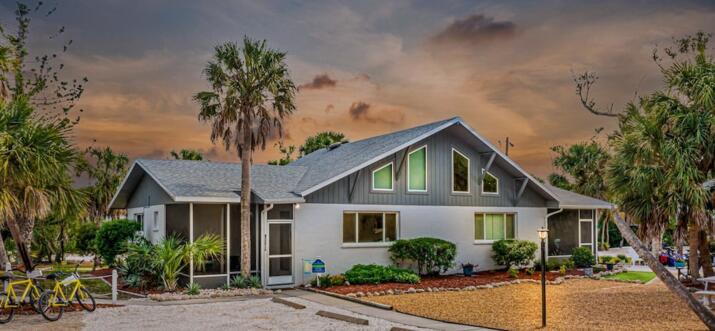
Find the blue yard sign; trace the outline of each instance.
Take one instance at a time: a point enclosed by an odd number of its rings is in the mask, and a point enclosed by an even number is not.
[[[325,263],[319,258],[312,262],[312,273],[317,274],[322,274],[326,272]]]

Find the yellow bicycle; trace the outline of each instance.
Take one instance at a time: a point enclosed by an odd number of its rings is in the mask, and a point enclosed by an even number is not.
[[[55,321],[61,318],[65,308],[71,305],[74,298],[82,308],[90,312],[96,310],[96,303],[94,298],[91,294],[82,284],[77,270],[79,266],[79,263],[74,271],[66,277],[62,279],[59,278],[67,273],[57,273],[51,274],[46,277],[49,280],[54,280],[55,284],[52,290],[43,292],[38,301],[37,308],[44,318],[50,321]],[[64,288],[72,289],[67,296],[65,293]]]
[[[0,277],[0,282],[8,282],[8,286],[4,291],[0,293],[0,324],[4,324],[10,322],[14,316],[15,310],[25,304],[29,304],[39,313],[38,303],[41,296],[42,289],[37,286],[36,279],[38,272],[32,272],[26,273],[26,277],[21,280],[14,280],[16,276],[10,270]],[[15,289],[16,286],[24,286],[19,298]]]

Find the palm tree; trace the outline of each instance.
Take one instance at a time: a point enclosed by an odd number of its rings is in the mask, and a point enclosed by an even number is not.
[[[118,187],[126,174],[129,161],[127,155],[114,152],[109,146],[102,148],[90,147],[85,150],[85,158],[78,168],[78,173],[86,173],[92,182],[92,185],[86,188],[87,193],[90,198],[88,212],[89,219],[97,224],[102,220],[116,215],[109,208],[109,204]]]
[[[194,98],[200,105],[199,120],[211,122],[211,139],[214,143],[218,140],[222,141],[226,149],[236,148],[242,163],[241,198],[241,273],[247,278],[250,273],[250,197],[251,191],[250,170],[252,162],[252,152],[258,147],[265,149],[266,143],[275,132],[282,136],[284,119],[295,109],[294,100],[296,88],[290,77],[285,61],[285,53],[268,48],[265,41],[255,41],[245,37],[241,49],[236,43],[228,42],[216,47],[214,57],[207,65],[204,71],[212,90],[197,93]]]
[[[708,253],[701,240],[708,238],[704,231],[711,227],[713,216],[707,210],[707,203],[711,196],[702,184],[715,173],[715,109],[715,65],[711,56],[706,54],[709,35],[699,33],[677,40],[675,48],[666,48],[665,53],[673,62],[666,66],[656,51],[653,57],[665,79],[667,89],[641,98],[636,102],[628,104],[624,113],[618,115],[619,129],[608,139],[614,152],[607,170],[607,180],[613,197],[621,210],[638,222],[641,235],[646,238],[660,236],[671,221],[676,224],[675,239],[681,240],[687,230],[690,248],[690,275],[697,277],[701,265],[707,274],[713,272]],[[624,237],[670,290],[685,302],[710,329],[715,329],[715,315],[691,295],[684,286],[657,261],[623,220],[619,212],[614,212],[615,223]],[[577,78],[577,93],[587,98],[589,89],[595,80],[588,73]],[[593,109],[595,104],[592,100],[587,99],[584,105]]]
[[[26,269],[31,270],[33,267],[29,251],[32,234],[36,220],[45,217],[55,208],[63,210],[82,204],[83,194],[72,187],[70,171],[79,158],[68,138],[70,126],[66,120],[56,120],[36,116],[26,97],[15,97],[10,103],[0,102],[0,219],[4,219],[9,230],[16,243],[18,250]]]
[[[189,149],[182,149],[177,153],[176,151],[172,150],[170,153],[170,155],[173,159],[178,160],[203,160],[203,156],[200,151]]]

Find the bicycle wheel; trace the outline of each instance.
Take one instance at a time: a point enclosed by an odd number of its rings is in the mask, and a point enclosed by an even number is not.
[[[0,293],[0,324],[4,324],[10,322],[14,315],[15,311],[15,307],[7,307],[10,305],[14,305],[14,300],[5,293]]]
[[[81,307],[87,311],[92,312],[96,309],[96,303],[94,298],[88,290],[81,286],[75,295],[76,300],[77,300]]]
[[[36,313],[41,314],[41,311],[39,307],[39,299],[41,295],[42,292],[39,292],[39,288],[37,292],[41,294],[37,295],[34,290],[29,293],[29,301],[31,306],[32,306]]]
[[[61,303],[54,291],[47,291],[42,294],[38,302],[38,307],[40,310],[40,312],[45,319],[49,321],[56,321],[60,319],[64,311],[64,307],[65,303]]]

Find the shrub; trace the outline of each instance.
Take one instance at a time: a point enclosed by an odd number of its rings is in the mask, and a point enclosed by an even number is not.
[[[98,230],[98,226],[96,224],[89,222],[80,224],[77,228],[74,237],[74,244],[75,248],[79,254],[84,255],[96,255],[96,247],[95,242],[96,234]]]
[[[321,288],[328,287],[332,286],[331,279],[329,274],[324,274],[326,275],[322,275],[318,276],[311,280],[311,286],[316,287],[318,287],[318,283],[319,284]],[[319,283],[318,281],[319,278]]]
[[[518,278],[518,268],[512,266],[508,269],[508,273],[509,277],[514,278]]]
[[[198,295],[200,292],[201,287],[198,283],[194,282],[195,283],[191,283],[188,288],[186,294],[191,295]]]
[[[566,275],[567,269],[565,265],[563,265],[559,268],[559,272],[561,276]]]
[[[396,240],[389,249],[393,263],[400,265],[404,264],[411,265],[416,265],[417,271],[420,275],[435,274],[446,271],[454,265],[454,260],[456,256],[456,246],[454,243],[439,239],[433,238],[414,238],[416,239]]]
[[[525,272],[526,272],[526,274],[530,276],[534,274],[535,272],[535,268],[531,267],[532,268],[527,268]]]
[[[563,262],[562,266],[569,270],[572,269],[574,269],[575,265],[574,261],[570,259]]]
[[[359,264],[354,266],[344,274],[346,280],[353,284],[377,284],[389,282],[406,283],[417,283],[420,281],[420,277],[411,270],[398,268],[391,266],[384,266],[372,264],[370,265],[361,265]]]
[[[494,253],[493,258],[496,263],[507,267],[516,266],[524,266],[530,264],[534,259],[534,255],[538,247],[536,243],[524,240],[500,240],[492,243],[492,249]]]
[[[611,262],[612,258],[611,256],[600,256],[599,259],[601,264],[606,264]]]
[[[247,279],[240,275],[238,275],[233,277],[230,281],[230,285],[232,288],[236,288],[243,289],[248,288]]]
[[[546,266],[547,271],[559,270],[562,264],[560,260],[555,258],[553,259],[548,259],[547,262],[547,268]]]
[[[184,268],[188,267],[190,259],[193,257],[194,263],[196,270],[203,270],[206,262],[209,258],[218,258],[224,250],[224,242],[219,236],[212,234],[205,234],[195,239],[193,243],[183,243],[177,237],[171,236],[164,239],[155,246],[153,256],[153,262],[160,271],[160,275],[165,289],[172,291],[176,288],[179,275]]]
[[[232,287],[231,288],[230,284],[226,283],[227,284],[223,284],[221,287],[222,290],[227,291],[231,289]]]
[[[576,267],[583,268],[587,268],[591,267],[594,263],[594,257],[592,252],[590,248],[586,247],[579,247],[574,249],[572,253],[571,259],[574,263]]]
[[[95,241],[97,252],[108,265],[114,266],[116,256],[127,252],[127,241],[132,238],[136,232],[141,230],[141,224],[132,220],[121,219],[104,222],[96,232]]]
[[[331,286],[337,286],[344,285],[346,280],[345,276],[341,274],[337,274],[339,275],[334,275],[329,277]]]
[[[142,238],[128,244],[126,257],[122,260],[118,261],[118,271],[128,286],[137,288],[144,289],[156,286],[160,280],[159,276],[161,271],[154,262],[154,254],[155,252],[153,244]]]
[[[621,260],[619,261],[625,261],[627,260],[627,256],[623,254],[620,254],[616,256]]]
[[[229,286],[233,288],[238,288],[242,289],[251,288],[262,288],[261,278],[257,276],[244,277],[241,275],[237,275],[232,278],[229,283]]]

